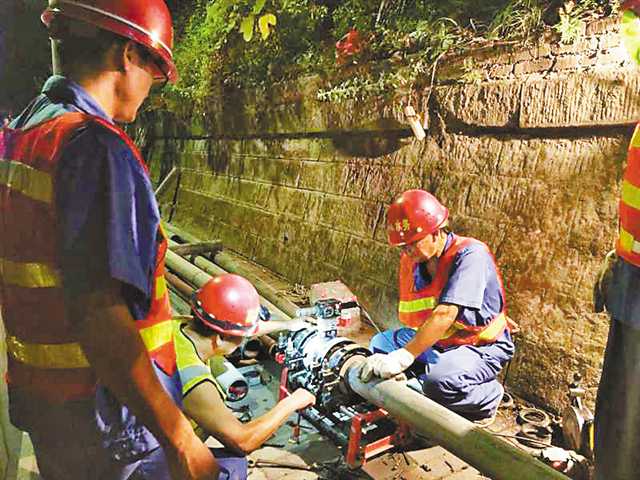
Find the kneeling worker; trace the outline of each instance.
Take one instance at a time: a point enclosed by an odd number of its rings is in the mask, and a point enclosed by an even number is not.
[[[502,367],[514,354],[514,346],[510,333],[511,322],[505,314],[505,296],[501,278],[493,256],[485,244],[475,239],[455,235],[447,229],[448,211],[435,197],[423,190],[409,190],[400,195],[387,211],[388,243],[402,249],[399,273],[399,320],[408,327],[378,333],[371,341],[372,356],[367,359],[361,371],[361,378],[367,382],[373,374],[385,378],[399,374],[417,362],[421,365],[419,377],[425,395],[468,419],[488,423],[494,418],[504,390],[496,378]]]
[[[247,478],[247,464],[244,455],[260,447],[286,420],[292,413],[315,403],[315,396],[303,389],[299,389],[273,407],[268,413],[247,423],[241,423],[224,403],[222,391],[216,382],[207,363],[210,358],[216,355],[227,355],[236,349],[242,342],[244,338],[258,334],[260,303],[259,295],[251,283],[241,276],[230,274],[225,274],[212,279],[196,292],[192,301],[193,318],[176,324],[174,335],[177,365],[177,374],[173,377],[180,392],[184,412],[207,433],[222,443],[228,452],[213,451],[219,463],[223,477],[226,469],[230,479]]]

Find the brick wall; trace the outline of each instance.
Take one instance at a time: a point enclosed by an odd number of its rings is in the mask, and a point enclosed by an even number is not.
[[[434,87],[414,92],[411,103],[430,121],[426,141],[415,142],[401,115],[401,108],[378,99],[336,105],[317,102],[315,94],[322,80],[308,77],[264,91],[222,94],[210,119],[194,118],[188,127],[158,115],[147,118],[145,147],[156,180],[175,163],[183,169],[174,210],[169,209],[174,193],[171,189],[161,200],[165,217],[202,238],[221,238],[226,246],[280,274],[292,282],[305,284],[341,278],[351,287],[383,326],[396,326],[398,252],[385,245],[385,206],[404,189],[420,187],[431,191],[450,207],[455,231],[485,240],[493,249],[505,277],[510,313],[523,327],[508,382],[520,394],[559,410],[564,405],[567,379],[576,370],[585,376],[590,400],[595,393],[608,326],[608,317],[591,313],[591,286],[601,258],[614,243],[616,220],[616,198],[633,121],[640,118],[639,87],[640,77],[625,59],[614,22],[606,20],[590,24],[579,41],[568,47],[549,35],[532,45],[498,44],[440,60]],[[464,84],[470,63],[470,58],[482,81]]]

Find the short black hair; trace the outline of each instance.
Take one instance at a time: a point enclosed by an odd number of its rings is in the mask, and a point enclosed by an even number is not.
[[[85,72],[100,69],[104,64],[107,52],[116,45],[122,48],[130,39],[86,23],[60,16],[55,18],[50,27],[50,36],[57,41],[57,46],[63,73],[80,71]]]

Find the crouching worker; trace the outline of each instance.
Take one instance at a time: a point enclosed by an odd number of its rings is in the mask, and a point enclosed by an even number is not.
[[[211,280],[195,293],[192,302],[192,319],[176,325],[174,336],[177,362],[177,373],[174,377],[178,385],[184,412],[207,433],[219,441],[226,447],[223,451],[213,450],[220,466],[222,479],[227,474],[229,479],[244,479],[247,475],[247,464],[245,455],[260,447],[286,420],[292,413],[315,403],[315,396],[303,389],[299,389],[281,401],[264,415],[247,423],[241,423],[224,403],[222,391],[213,377],[207,362],[214,355],[227,355],[236,349],[242,342],[244,338],[258,334],[259,328],[260,299],[257,292],[250,282],[238,275],[224,274]]]
[[[485,244],[475,239],[456,235],[447,229],[448,211],[435,197],[423,190],[408,190],[389,207],[387,221],[389,243],[402,249],[399,273],[399,319],[406,327],[377,334],[372,340],[370,347],[374,354],[366,360],[361,371],[361,378],[367,382],[374,374],[383,378],[395,376],[417,362],[422,389],[426,396],[468,419],[487,424],[494,418],[504,390],[496,378],[502,367],[514,354],[514,345],[510,334],[511,322],[505,315],[505,295],[500,275],[492,254]]]

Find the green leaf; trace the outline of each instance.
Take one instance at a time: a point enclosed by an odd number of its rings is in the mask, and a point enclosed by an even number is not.
[[[255,19],[255,15],[249,15],[242,20],[240,27],[240,31],[242,32],[244,40],[249,43],[253,37]]]
[[[261,34],[263,40],[267,39],[270,33],[270,26],[275,26],[277,22],[276,16],[270,13],[261,16],[258,23]]]
[[[267,0],[257,0],[253,7],[252,12],[255,15],[257,15],[261,13],[265,5],[266,1]]]

